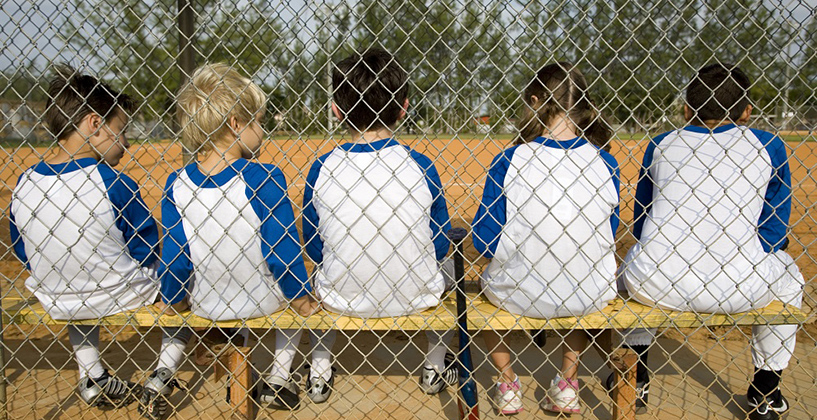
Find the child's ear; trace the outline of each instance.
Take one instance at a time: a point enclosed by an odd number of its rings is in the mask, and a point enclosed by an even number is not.
[[[77,128],[78,132],[88,137],[98,134],[101,128],[104,123],[104,121],[100,115],[93,112],[91,112],[84,117],[80,122]]]
[[[753,108],[751,104],[750,104],[748,105],[747,105],[737,122],[739,124],[744,125],[748,123],[750,119]]]
[[[402,120],[407,114],[407,111],[409,106],[409,102],[408,98],[406,98],[402,107],[399,115],[398,120]]]
[[[343,117],[340,111],[335,102],[332,102],[331,104],[331,108],[334,114],[338,120],[342,122],[343,121]]]
[[[683,107],[683,111],[684,117],[686,121],[690,121],[693,119],[694,115],[692,111],[689,107],[689,106],[685,104]]]

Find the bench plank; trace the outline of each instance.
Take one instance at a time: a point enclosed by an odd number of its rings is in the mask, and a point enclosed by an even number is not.
[[[672,326],[680,328],[728,325],[751,325],[766,324],[775,325],[804,323],[807,319],[807,314],[791,305],[786,305],[776,300],[765,308],[738,314],[701,314],[690,312],[678,312],[647,306],[631,300],[616,299],[601,311],[581,317],[570,317],[547,319],[541,319],[518,316],[497,308],[481,295],[472,300],[468,316],[470,324],[475,328],[480,329],[488,327],[498,330],[521,329],[618,329],[642,327],[651,328]]]
[[[491,328],[496,330],[541,329],[597,329],[647,327],[675,327],[682,328],[719,325],[798,324],[807,321],[807,314],[793,306],[775,301],[765,308],[740,314],[698,314],[690,312],[677,312],[646,306],[631,300],[616,299],[602,311],[581,317],[569,317],[549,319],[538,319],[518,316],[497,308],[481,295],[469,293],[467,299],[469,303],[468,318],[470,328],[477,329]],[[415,315],[392,318],[362,319],[324,312],[305,318],[288,309],[266,317],[239,321],[219,321],[214,324],[220,327],[245,327],[262,329],[277,328],[295,328],[386,331],[395,330],[413,331],[431,329],[444,330],[456,327],[455,303],[452,297],[439,306]],[[213,322],[186,311],[178,315],[161,315],[151,306],[102,318],[72,322],[81,325],[98,325],[148,327],[157,325],[175,327],[186,325],[193,327],[211,327]],[[2,303],[2,322],[23,325],[65,325],[68,321],[51,319],[36,299],[4,299]]]

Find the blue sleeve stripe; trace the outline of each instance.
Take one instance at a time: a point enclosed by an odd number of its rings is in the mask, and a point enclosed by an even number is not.
[[[450,247],[450,241],[446,234],[451,228],[450,219],[440,177],[438,172],[432,161],[426,156],[407,147],[410,155],[423,172],[425,179],[433,200],[430,212],[430,220],[429,224],[432,234],[432,240],[434,245],[436,258],[440,260],[444,259],[448,252]]]
[[[193,273],[193,269],[188,242],[183,226],[180,214],[173,195],[173,186],[178,176],[178,172],[174,172],[168,178],[162,202],[162,223],[165,234],[163,241],[162,256],[159,274],[160,284],[160,290],[163,302],[170,304],[180,303],[187,295],[189,284]]]
[[[763,249],[767,252],[774,252],[781,249],[785,245],[792,205],[791,174],[788,162],[788,155],[785,142],[771,133],[751,128],[752,133],[760,140],[771,159],[771,176],[764,197],[764,203],[758,223],[758,233]]]
[[[652,207],[654,184],[654,179],[650,172],[654,157],[657,147],[664,138],[672,132],[666,132],[650,140],[644,155],[635,194],[633,234],[636,239],[640,241],[644,222],[649,215]]]
[[[158,228],[156,223],[140,194],[138,186],[132,179],[123,173],[114,170],[104,163],[99,163],[97,168],[105,184],[107,195],[117,212],[115,222],[116,226],[122,233],[130,256],[142,266],[151,266],[158,258]]]
[[[260,220],[261,251],[273,275],[277,280],[282,292],[287,299],[295,299],[308,294],[312,291],[303,259],[299,236],[291,203],[287,194],[285,177],[281,170],[273,165],[252,164],[246,167],[243,171],[245,182],[247,183],[246,194],[254,211]]]
[[[618,201],[620,202],[620,168],[616,159],[609,153],[603,150],[600,151],[601,156],[605,162],[610,173],[613,184],[616,191]],[[620,223],[620,204],[617,203],[615,208],[610,218],[613,237],[615,239],[618,227]]]
[[[305,250],[309,258],[317,265],[321,264],[323,260],[323,254],[324,244],[318,231],[318,227],[320,222],[315,205],[313,201],[314,193],[314,188],[319,178],[324,163],[333,152],[330,152],[317,159],[312,165],[307,176],[303,200],[302,228],[305,244]]]
[[[491,164],[486,180],[482,200],[472,223],[472,238],[474,246],[479,253],[487,258],[493,258],[497,248],[503,227],[507,220],[506,208],[507,200],[504,190],[504,181],[513,158],[514,153],[517,147],[512,147],[496,156]]]

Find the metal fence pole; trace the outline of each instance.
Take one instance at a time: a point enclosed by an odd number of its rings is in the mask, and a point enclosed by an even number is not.
[[[179,54],[177,58],[177,64],[179,68],[180,76],[180,85],[181,87],[194,71],[196,66],[196,51],[191,45],[195,30],[195,15],[192,2],[194,0],[178,0],[178,13],[177,22],[179,34]],[[183,147],[183,160],[185,165],[191,161],[194,157],[190,151]],[[174,126],[179,125],[174,118]]]

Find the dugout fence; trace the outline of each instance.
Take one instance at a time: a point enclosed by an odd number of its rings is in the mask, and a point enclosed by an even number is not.
[[[469,228],[478,207],[492,158],[513,144],[522,109],[521,92],[539,67],[557,60],[571,61],[587,76],[590,96],[616,131],[608,145],[621,170],[621,223],[614,241],[618,266],[635,241],[633,213],[640,166],[650,138],[684,126],[683,94],[692,75],[704,64],[737,63],[751,78],[752,127],[770,131],[784,140],[791,172],[791,212],[788,250],[805,279],[798,344],[780,385],[790,404],[789,419],[816,418],[817,336],[813,313],[817,300],[813,279],[817,276],[815,201],[817,159],[814,108],[817,103],[817,5],[812,1],[593,0],[560,2],[383,0],[270,2],[247,0],[7,1],[0,8],[0,206],[4,210],[0,222],[0,292],[3,302],[2,349],[7,417],[11,419],[68,418],[139,418],[135,403],[114,412],[85,407],[76,395],[77,369],[64,325],[14,318],[13,305],[33,298],[25,283],[30,274],[14,255],[8,220],[13,191],[23,171],[48,156],[55,142],[41,122],[47,101],[46,84],[56,65],[66,62],[136,97],[141,102],[127,131],[133,145],[117,168],[135,180],[149,209],[157,219],[161,217],[160,201],[167,178],[189,159],[178,141],[173,106],[175,95],[197,65],[224,61],[259,84],[268,96],[264,128],[270,136],[257,159],[282,168],[300,232],[307,172],[314,161],[351,137],[330,109],[332,65],[355,51],[377,46],[392,52],[409,75],[409,109],[397,129],[396,139],[431,158],[439,172],[453,226]],[[429,397],[417,385],[427,344],[423,326],[339,330],[335,350],[337,374],[332,401],[312,405],[302,391],[302,407],[294,412],[260,409],[257,418],[457,418],[457,397],[452,390]],[[699,324],[693,327],[663,326],[651,348],[649,365],[652,372],[649,411],[639,418],[746,418],[746,390],[752,375],[749,326]],[[560,345],[569,331],[549,330],[543,347],[535,345],[530,329],[518,327],[506,334],[517,372],[525,389],[523,419],[546,415],[539,406],[561,365]],[[160,325],[138,326],[102,324],[101,357],[112,372],[140,383],[151,373],[161,346]],[[173,418],[227,419],[233,412],[225,399],[225,381],[214,381],[211,365],[196,365],[194,339],[179,374],[188,391],[175,391]],[[577,418],[612,418],[611,402],[603,386],[610,371],[608,356],[587,349],[579,369],[583,410]],[[487,405],[497,375],[478,330],[471,329],[475,374],[483,418],[501,417]],[[248,337],[255,366],[263,371],[271,364],[274,330],[254,327]],[[470,297],[480,296],[479,277],[489,263],[465,240],[465,287]],[[305,334],[296,357],[294,376],[304,379],[310,346]],[[313,265],[304,253],[308,271]]]

